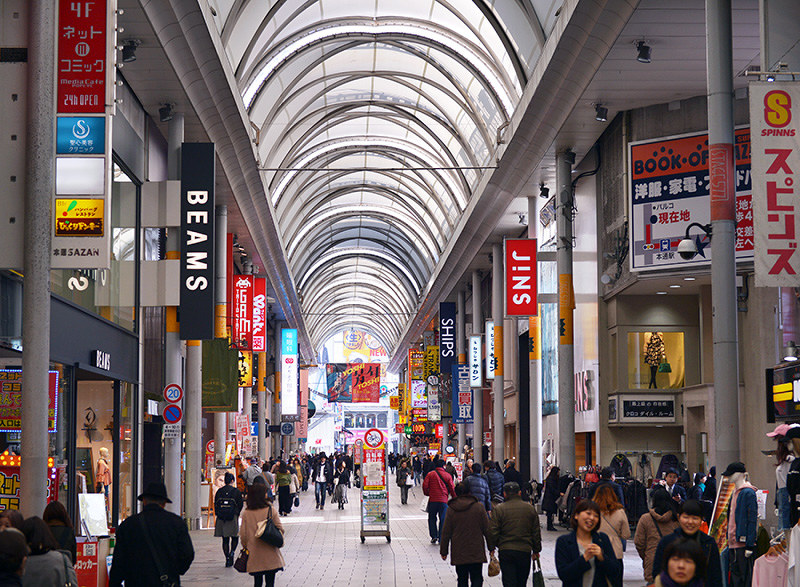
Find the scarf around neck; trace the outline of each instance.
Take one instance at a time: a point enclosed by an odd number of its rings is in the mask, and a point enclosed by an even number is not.
[[[704,587],[704,583],[703,579],[697,578],[693,579],[683,586],[671,579],[665,570],[660,573],[659,578],[663,587]]]

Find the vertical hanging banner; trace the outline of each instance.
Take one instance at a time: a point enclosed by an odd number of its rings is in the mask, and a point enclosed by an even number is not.
[[[541,360],[541,345],[540,324],[538,315],[529,317],[529,361]]]
[[[506,239],[505,244],[505,272],[506,316],[536,316],[538,311],[537,294],[537,239]]]
[[[202,401],[203,409],[209,412],[227,412],[238,411],[238,399],[237,395],[239,374],[238,351],[229,349],[227,339],[220,338],[212,340],[204,340],[202,344]]]
[[[111,257],[109,221],[110,216],[111,166],[111,129],[114,99],[115,12],[108,9],[109,3],[90,0],[58,0],[58,13],[56,93],[56,111],[55,186],[51,235],[51,267],[58,269],[90,269],[109,268]]]
[[[266,345],[267,319],[266,320],[267,309],[266,278],[255,277],[254,282],[252,313],[252,350],[255,352],[266,352]]]
[[[434,345],[426,347],[424,355],[423,368],[423,379],[427,381],[431,375],[438,375],[440,373],[439,362],[439,347]]]
[[[449,302],[441,302],[439,305],[439,351],[440,355],[439,360],[441,373],[450,373],[452,365],[455,361],[456,347],[456,307],[455,303]]]
[[[800,206],[797,202],[795,183],[800,182],[800,137],[797,132],[798,120],[795,115],[800,104],[800,90],[795,82],[755,82],[750,84],[750,107],[751,125],[754,229],[755,235],[755,284],[760,287],[795,287],[799,284],[800,264],[800,254],[797,249],[800,238]]]
[[[233,247],[234,237],[233,233],[227,233],[226,238],[226,265],[225,269],[226,273],[226,311],[225,315],[227,320],[224,330],[220,328],[219,331],[227,331],[229,326],[232,332],[233,302],[234,276]],[[217,300],[217,303],[222,303],[221,301]]]
[[[252,346],[254,295],[254,281],[252,275],[236,275],[234,279],[233,302],[233,316],[232,345],[236,348],[243,350],[250,350]]]
[[[481,335],[471,335],[469,338],[469,383],[471,388],[481,388],[483,383],[482,378],[482,360]]]
[[[281,334],[282,345],[281,360],[281,413],[283,417],[298,417],[298,385],[299,381],[298,362],[298,338],[296,329],[282,329]]]
[[[486,380],[493,380],[495,376],[495,336],[494,321],[488,321],[485,323],[486,349]]]
[[[400,424],[405,424],[406,420],[406,385],[403,383],[398,383],[398,419]]]
[[[180,338],[184,340],[206,340],[214,338],[215,301],[214,297],[215,267],[215,200],[214,196],[215,180],[215,148],[213,143],[183,143],[181,151],[181,219],[180,235],[181,243],[180,274],[180,316],[184,318],[180,322]]]
[[[473,420],[473,394],[470,383],[470,366],[466,364],[457,363],[452,365],[452,423],[471,423]]]
[[[409,378],[412,380],[422,380],[424,376],[423,360],[424,356],[423,352],[418,350],[408,350],[408,368]]]
[[[300,388],[300,418],[295,427],[295,435],[300,442],[306,442],[308,435],[308,405],[309,391],[308,384],[309,374],[308,369],[302,369],[299,374]]]

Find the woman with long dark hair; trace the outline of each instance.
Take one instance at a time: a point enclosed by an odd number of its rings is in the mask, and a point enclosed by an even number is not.
[[[58,501],[52,501],[46,507],[43,513],[43,521],[47,524],[56,540],[59,544],[59,549],[69,552],[72,558],[73,565],[76,560],[77,550],[75,534],[73,525],[64,505]]]
[[[282,516],[291,514],[292,505],[292,496],[291,491],[292,475],[285,461],[281,461],[278,467],[276,477],[276,483],[278,487],[279,514]]]
[[[254,587],[273,587],[277,571],[282,570],[285,564],[280,549],[254,536],[259,524],[270,518],[277,529],[283,534],[285,533],[279,515],[272,501],[267,498],[267,489],[266,484],[254,483],[248,491],[246,502],[246,508],[241,515],[241,526],[239,534],[243,549],[249,552],[246,571],[254,577]]]
[[[616,558],[611,542],[606,534],[598,531],[602,514],[600,508],[594,501],[584,499],[576,505],[571,521],[573,531],[557,538],[555,554],[557,573],[564,587],[621,587],[623,575],[622,562]]]
[[[22,587],[42,587],[47,586],[58,587],[68,584],[77,585],[77,578],[71,561],[68,555],[59,551],[59,545],[46,523],[40,518],[35,516],[26,519],[23,523],[22,531],[28,544],[30,552],[25,564],[25,569],[22,579]]]
[[[560,496],[559,491],[559,484],[560,468],[553,466],[550,470],[544,482],[544,490],[542,500],[542,510],[546,513],[548,531],[556,531],[553,521],[555,515],[557,514],[558,508],[556,503]]]
[[[654,488],[651,495],[651,499],[653,506],[649,511],[641,516],[638,522],[634,538],[634,543],[638,553],[642,560],[645,581],[649,585],[653,583],[653,563],[658,544],[662,537],[671,534],[679,526],[675,509],[676,504],[664,487],[659,485]]]

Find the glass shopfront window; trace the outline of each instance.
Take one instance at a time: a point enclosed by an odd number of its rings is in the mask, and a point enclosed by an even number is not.
[[[627,359],[628,387],[632,389],[672,389],[685,387],[685,355],[684,332],[667,332],[652,330],[654,331],[628,332]]]
[[[137,217],[139,189],[132,179],[115,163],[111,197],[111,264],[109,269],[85,270],[51,270],[51,291],[131,331],[136,331],[135,310],[135,294],[137,287],[136,258],[139,244],[137,240]]]

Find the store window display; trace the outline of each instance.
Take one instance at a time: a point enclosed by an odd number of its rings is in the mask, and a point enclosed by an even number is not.
[[[664,332],[655,330],[647,332],[628,332],[628,387],[635,389],[669,389],[680,388],[685,385],[685,365],[684,332]]]

